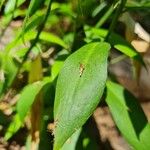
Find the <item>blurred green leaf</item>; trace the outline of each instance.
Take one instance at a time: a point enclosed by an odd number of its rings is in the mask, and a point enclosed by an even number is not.
[[[17,111],[21,121],[22,121],[23,123],[24,119],[29,111],[31,106],[33,103],[36,97],[44,86],[52,80],[49,78],[44,78],[44,80],[35,82],[31,84],[28,84],[22,91],[20,95],[20,97],[17,104]]]
[[[140,1],[131,0],[129,1],[127,1],[126,5],[126,9],[129,10],[135,10],[142,9],[146,9],[150,8],[150,4],[149,0],[145,1],[143,1],[143,0],[139,2]]]
[[[60,13],[68,16],[69,18],[69,16],[75,18],[76,16],[75,12],[73,12],[71,5],[71,3],[61,3],[53,2],[52,6],[52,10]]]
[[[106,1],[101,2],[95,9],[94,9],[92,13],[92,17],[94,17],[107,6],[107,5]]]
[[[15,78],[18,71],[19,65],[14,59],[14,58],[11,57],[13,56],[6,56],[5,59],[5,65],[4,66],[6,77],[7,86],[9,87],[12,83],[14,79]]]
[[[52,66],[51,71],[51,75],[53,80],[57,77],[60,71],[63,66],[64,62],[68,55],[62,54],[64,55],[57,56],[59,57],[55,60],[53,65]]]
[[[16,6],[16,1],[18,0],[8,0],[5,6],[5,7],[4,11],[5,15],[12,12],[12,10],[13,12]]]
[[[16,52],[14,55],[15,58],[20,61],[21,58],[23,58],[28,50],[28,48],[23,48],[21,49],[20,49],[17,51]]]
[[[3,92],[5,80],[5,76],[4,65],[4,53],[0,52],[0,98]]]
[[[44,5],[45,0],[37,0],[39,1],[35,0],[31,0],[28,10],[27,15],[29,17],[33,15],[37,10],[39,10],[40,7]]]
[[[96,27],[99,28],[106,22],[113,12],[117,6],[118,5],[118,1],[115,5],[114,7],[113,3],[108,9],[106,13],[102,16],[98,22],[97,21]]]
[[[52,79],[55,79],[57,76],[64,63],[63,61],[55,61],[54,65],[52,67]]]
[[[57,44],[67,49],[68,47],[64,42],[62,39],[55,35],[51,33],[45,32],[41,32],[40,37],[39,35],[39,39],[44,41]]]
[[[44,4],[45,0],[37,0],[39,1],[35,0],[31,0],[28,8],[27,11],[25,18],[23,23],[22,28],[21,36],[24,37],[26,26],[29,19],[33,14],[34,16],[34,13],[38,10],[39,10],[40,7],[44,6]]]
[[[3,93],[5,92],[7,88],[9,88],[14,80],[14,78],[15,78],[18,71],[19,65],[20,64],[16,61],[15,60],[12,56],[7,54],[8,53],[2,52],[0,52],[1,64],[0,63],[1,78],[3,78],[3,82],[1,79],[0,82],[0,93],[1,95],[3,91]]]
[[[143,64],[144,64],[141,56],[130,43],[125,40],[124,38],[119,35],[115,33],[112,33],[111,36],[109,36],[108,42],[113,46],[115,47],[113,48],[117,48],[116,49],[129,57],[133,58],[137,60]],[[90,39],[97,38],[105,38],[108,32],[109,31],[105,29],[91,28],[85,27],[85,31],[88,39],[92,38]]]
[[[27,21],[29,18],[30,17],[38,10],[39,10],[40,7],[44,5],[44,1],[46,0],[37,0],[39,1],[35,0],[31,0],[30,2],[26,16],[24,20],[23,27],[26,26]]]
[[[23,45],[31,40],[35,39],[35,38],[37,34],[37,32],[35,31],[31,31],[27,32],[24,36],[24,42],[20,37],[19,41],[18,38],[17,38],[9,44],[8,43],[7,47],[4,49],[9,52],[10,50],[14,53],[12,49],[15,47],[22,45]],[[52,33],[44,32],[45,31],[41,32],[40,37],[39,35],[39,39],[46,42],[51,43],[57,44],[67,49],[68,47],[66,43],[60,38]]]
[[[110,81],[108,81],[107,84],[107,94],[106,101],[109,107],[116,124],[122,134],[132,147],[136,150],[146,150],[150,149],[150,145],[149,141],[150,137],[150,125],[142,109],[138,103],[136,98],[132,95],[126,90],[121,86],[117,84]]]
[[[82,16],[85,16],[92,15],[93,10],[94,10],[97,5],[97,2],[96,1],[86,0],[78,0],[78,6],[77,4],[78,9],[78,13]]]
[[[22,123],[20,119],[18,114],[16,114],[13,118],[13,119],[8,128],[5,134],[5,137],[4,135],[5,140],[9,140],[20,128],[22,125]]]
[[[109,44],[105,43],[101,43],[95,42],[96,43],[91,43],[84,46],[67,58],[63,67],[59,74],[56,89],[56,94],[54,108],[54,117],[56,124],[55,132],[54,133],[55,137],[54,142],[54,150],[60,149],[67,140],[75,131],[81,127],[93,112],[99,102],[103,92],[105,86],[105,82],[107,77],[107,61],[108,53],[110,48]]]
[[[3,5],[6,0],[1,0],[0,3],[0,12]]]
[[[13,10],[14,12],[15,6],[17,8],[18,7],[26,1],[24,0],[8,0],[6,4],[5,3],[5,7],[4,11],[5,15],[11,13]],[[3,0],[3,1],[4,1],[5,0]]]
[[[45,12],[40,12],[40,14],[37,14],[37,13],[31,17],[27,24],[26,23],[26,28],[24,30],[25,34],[26,33],[31,30],[36,28],[37,27],[38,27],[41,22],[42,20],[43,22],[44,17],[45,13],[44,15]]]

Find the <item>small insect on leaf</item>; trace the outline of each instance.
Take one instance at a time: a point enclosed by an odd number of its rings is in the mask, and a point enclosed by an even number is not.
[[[49,125],[48,123],[47,129],[53,136],[54,134],[55,124],[54,123],[50,123]]]
[[[47,130],[53,135],[54,135],[54,131],[57,125],[58,121],[59,120],[54,121],[53,123],[49,123],[47,127]]]
[[[79,74],[81,78],[82,75],[84,70],[85,70],[85,66],[81,63],[80,62]]]

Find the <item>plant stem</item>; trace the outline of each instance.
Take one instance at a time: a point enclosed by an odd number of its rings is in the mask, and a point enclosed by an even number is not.
[[[51,10],[51,5],[53,0],[49,0],[49,2],[47,10],[45,17],[43,21],[39,27],[37,34],[33,42],[29,48],[23,59],[22,64],[23,64],[26,59],[27,59],[28,55],[32,49],[36,44],[39,39],[39,37],[46,23]]]
[[[43,21],[39,27],[38,33],[37,34],[33,42],[29,48],[22,61],[20,64],[20,65],[16,74],[16,77],[20,71],[20,70],[22,66],[26,60],[28,56],[28,55],[32,49],[36,44],[39,38],[40,34],[42,31],[44,27],[46,22],[47,22],[48,17],[51,11],[51,5],[53,0],[49,0],[49,2],[47,10],[45,17]],[[15,79],[10,86],[10,87],[15,83]]]
[[[97,28],[101,27],[109,17],[118,5],[118,1],[115,5],[112,4],[108,10],[104,15],[98,22],[96,25]]]
[[[109,28],[109,31],[105,39],[105,41],[107,41],[110,35],[113,31],[116,26],[118,19],[126,3],[126,0],[120,0],[119,3],[120,1],[120,5],[118,7],[114,16],[111,24]]]

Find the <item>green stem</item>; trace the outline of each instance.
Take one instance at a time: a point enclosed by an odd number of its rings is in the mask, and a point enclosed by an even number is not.
[[[37,34],[33,42],[29,48],[23,59],[22,64],[24,63],[28,56],[28,55],[34,46],[35,46],[39,39],[39,37],[46,23],[51,10],[51,5],[53,0],[49,0],[49,2],[47,10],[45,17],[43,21],[39,27]]]
[[[38,41],[40,34],[42,31],[47,21],[49,15],[51,11],[51,5],[53,0],[49,0],[49,2],[46,14],[43,21],[39,27],[39,29],[37,34],[33,42],[29,48],[22,61],[15,76],[17,76],[20,71],[21,68],[23,64],[26,60],[28,56],[28,55],[32,49],[36,44]],[[14,79],[13,81],[9,87],[8,87],[9,89],[12,85],[13,87],[13,85],[15,82],[15,81]],[[15,77],[14,78],[15,80]]]
[[[109,28],[109,31],[105,39],[107,41],[110,35],[113,31],[116,26],[118,19],[126,3],[126,0],[120,0],[119,3],[120,1],[120,5],[118,7],[114,16],[111,24]]]
[[[98,22],[96,25],[97,28],[101,27],[109,17],[118,5],[119,3],[118,2],[114,5],[112,4],[108,10],[104,15]]]

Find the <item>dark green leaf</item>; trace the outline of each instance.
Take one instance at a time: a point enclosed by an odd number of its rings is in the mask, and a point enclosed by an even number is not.
[[[107,84],[107,95],[106,100],[114,119],[117,126],[121,132],[122,134],[132,147],[136,150],[146,150],[150,149],[150,141],[149,143],[150,135],[150,124],[149,124],[145,115],[142,109],[138,103],[135,97],[132,95],[126,90],[121,86],[115,83],[108,81]]]

